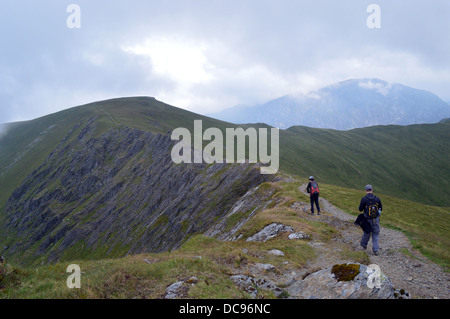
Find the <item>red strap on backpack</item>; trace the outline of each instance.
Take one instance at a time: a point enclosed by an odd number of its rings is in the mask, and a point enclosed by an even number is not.
[[[315,181],[314,184],[312,182],[311,185],[311,194],[318,193],[319,193],[319,188],[317,183]],[[315,184],[316,186],[315,187],[313,186]]]

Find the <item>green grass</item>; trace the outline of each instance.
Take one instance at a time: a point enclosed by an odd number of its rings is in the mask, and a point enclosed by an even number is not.
[[[450,125],[441,123],[403,126],[380,126],[344,131],[303,127],[293,127],[280,132],[280,167],[282,171],[306,178],[312,174],[320,181],[330,184],[357,189],[363,189],[364,185],[370,183],[374,185],[379,193],[390,195],[422,203],[446,207],[450,206],[450,197],[446,194],[450,186]]]
[[[81,267],[81,289],[69,289],[65,283],[70,273],[66,273],[66,268],[69,263],[59,263],[49,266],[21,269],[15,284],[0,290],[0,298],[52,299],[69,298],[93,299],[102,298],[114,299],[133,298],[160,298],[164,295],[166,287],[176,281],[196,275],[205,284],[195,290],[191,294],[205,296],[211,298],[244,298],[245,294],[234,286],[220,265],[207,258],[199,259],[180,252],[176,255],[139,255],[116,259],[108,259],[93,261],[80,260],[70,262]],[[144,259],[153,262],[149,265]],[[213,289],[214,294],[210,295]]]
[[[9,279],[7,284],[0,291],[0,298],[39,299],[79,298],[83,299],[100,298],[160,298],[164,295],[166,287],[179,280],[184,280],[194,275],[200,282],[190,289],[187,298],[211,298],[215,299],[232,298],[249,298],[248,294],[240,290],[230,279],[230,267],[238,267],[251,262],[269,262],[280,268],[284,267],[280,259],[264,252],[270,249],[280,249],[284,251],[286,259],[298,266],[307,261],[308,256],[313,256],[312,250],[307,244],[296,248],[292,242],[277,240],[267,243],[223,242],[199,235],[192,238],[180,249],[169,253],[149,254],[142,254],[116,259],[90,260],[77,260],[69,262],[61,262],[53,265],[16,269],[10,266],[15,272],[14,278]],[[65,282],[70,273],[66,273],[66,267],[70,264],[78,264],[81,269],[81,289],[68,289]],[[251,257],[256,254],[263,254],[264,258]],[[246,255],[242,252],[244,247],[249,251]],[[266,297],[274,297],[269,293]]]

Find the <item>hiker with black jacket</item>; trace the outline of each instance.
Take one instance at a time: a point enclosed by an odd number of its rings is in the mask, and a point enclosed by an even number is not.
[[[311,214],[314,214],[314,204],[316,205],[318,213],[318,215],[320,215],[319,196],[319,187],[313,176],[310,176],[309,179],[310,181],[307,186],[307,193],[308,193],[310,197],[311,209]]]
[[[382,205],[381,201],[378,197],[373,194],[373,188],[370,184],[365,186],[366,195],[361,199],[359,207],[359,211],[364,213],[358,217],[358,219],[354,222],[362,226],[364,232],[361,239],[360,245],[365,249],[366,249],[371,236],[372,234],[372,249],[374,254],[378,255],[379,248],[378,241],[380,230],[379,221],[380,223],[380,216],[382,209]]]

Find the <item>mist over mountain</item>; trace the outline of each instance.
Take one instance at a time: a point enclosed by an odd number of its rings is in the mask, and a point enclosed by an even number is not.
[[[248,106],[236,106],[211,115],[218,119],[234,123],[264,123],[284,129],[297,125],[321,128],[327,128],[343,130],[379,125],[401,125],[435,123],[450,116],[450,105],[431,92],[412,88],[401,84],[393,84],[377,79],[351,79],[334,84],[302,96],[295,96],[287,95],[260,105]]]

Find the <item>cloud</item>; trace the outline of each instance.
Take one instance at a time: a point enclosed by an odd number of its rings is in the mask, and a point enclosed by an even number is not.
[[[146,39],[143,43],[132,46],[121,46],[124,52],[146,57],[149,59],[149,72],[154,72],[158,75],[167,77],[172,80],[179,83],[189,84],[206,83],[213,77],[206,71],[210,67],[204,54],[205,44],[196,44],[182,39],[162,37],[153,37],[155,38]]]
[[[0,123],[0,139],[1,139],[7,134],[8,128],[6,124]]]
[[[381,9],[381,29],[368,29],[366,25],[368,1],[344,0],[340,1],[254,0],[236,2],[200,0],[196,1],[122,1],[102,2],[82,0],[77,1],[81,9],[81,29],[68,29],[65,24],[67,3],[44,0],[24,4],[9,0],[4,0],[0,22],[0,36],[7,45],[0,52],[0,122],[29,119],[93,100],[120,96],[149,95],[168,103],[200,113],[209,113],[240,104],[257,104],[286,94],[303,95],[327,85],[351,78],[378,78],[431,91],[450,101],[450,33],[441,31],[450,29],[450,2],[446,0],[412,0],[405,4],[394,1],[381,0],[377,1]]]
[[[391,88],[391,84],[386,82],[387,83],[381,82],[375,82],[371,80],[366,80],[368,81],[362,81],[358,83],[359,87],[364,88],[370,90],[374,90],[383,95],[384,96],[386,96],[389,92]]]

